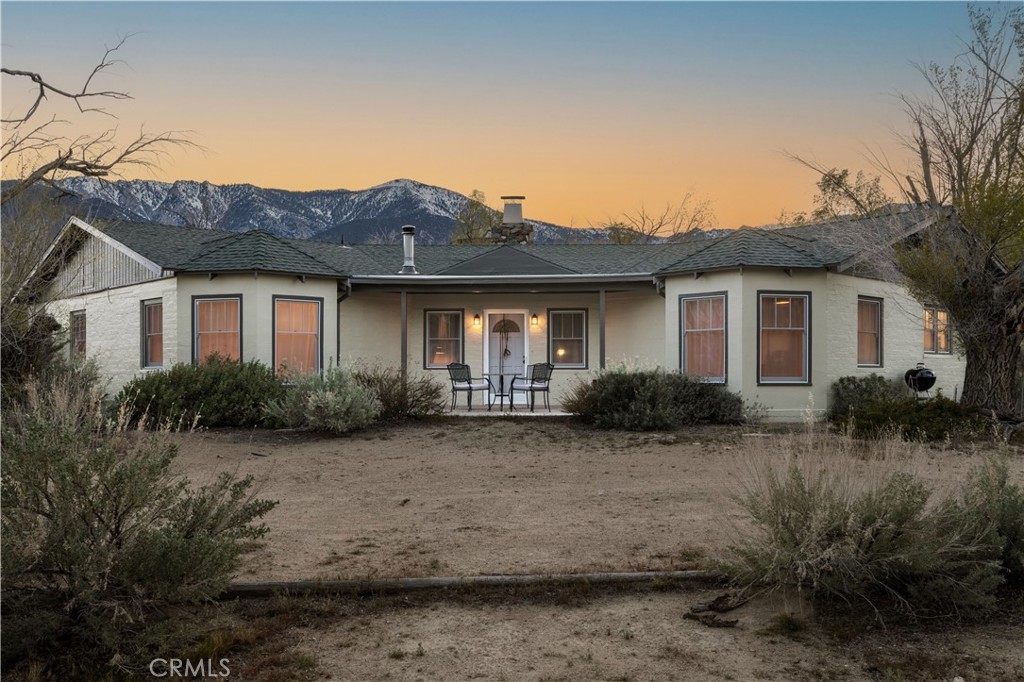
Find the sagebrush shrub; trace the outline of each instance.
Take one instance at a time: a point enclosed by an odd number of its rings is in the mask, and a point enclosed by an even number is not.
[[[390,423],[399,423],[412,419],[418,419],[443,413],[447,405],[447,387],[429,375],[419,375],[414,378],[404,377],[398,368],[376,366],[355,370],[354,379],[378,402],[380,409],[378,420]]]
[[[852,410],[862,408],[878,401],[895,400],[907,397],[906,389],[898,383],[876,373],[865,376],[847,376],[841,377],[833,383],[830,389],[830,398],[827,416],[830,421],[839,422],[847,420]]]
[[[115,403],[137,420],[145,415],[151,420],[160,423],[167,421],[192,421],[196,416],[201,425],[210,427],[225,426],[259,426],[264,415],[263,404],[284,395],[284,387],[270,367],[255,360],[240,362],[214,355],[208,358],[201,364],[179,363],[164,371],[150,372],[129,382],[115,398]]]
[[[689,376],[657,369],[636,371],[618,370],[604,372],[592,381],[577,381],[563,399],[563,408],[583,420],[601,428],[636,430],[671,429],[686,425],[711,423],[728,424],[739,423],[743,417],[743,404],[739,395],[729,392],[723,385],[706,383]]]
[[[987,458],[984,463],[971,471],[961,493],[963,513],[978,515],[978,523],[991,522],[998,537],[997,541],[1003,548],[1000,561],[1008,584],[1024,588],[1024,489],[1010,482],[1007,457],[1003,456]]]
[[[882,397],[867,401],[851,410],[849,417],[854,435],[874,438],[886,433],[896,433],[906,440],[934,441],[957,436],[975,436],[987,433],[991,430],[991,423],[983,417],[972,407],[960,404],[943,396],[941,391],[933,398],[921,401],[911,397],[892,398]]]
[[[380,411],[379,405],[357,381],[350,372],[334,368],[326,371],[323,376],[316,374],[298,377],[287,387],[283,397],[265,403],[264,412],[274,423],[293,428],[302,428],[339,434],[366,427],[374,422]]]
[[[1019,490],[1009,487],[987,463],[960,492],[937,500],[925,482],[904,471],[891,471],[875,476],[845,470],[842,454],[825,439],[816,445],[817,457],[791,449],[792,459],[784,468],[760,462],[741,502],[755,528],[730,549],[724,567],[741,586],[773,589],[790,585],[809,590],[817,597],[866,602],[881,612],[892,609],[923,615],[981,614],[996,603],[995,592],[1007,576],[1006,566],[1019,558],[999,529],[1006,526],[1006,534],[1020,533],[1020,520],[1010,520],[1021,500]],[[862,465],[881,466],[876,460]]]
[[[29,655],[48,662],[66,646],[87,653],[90,665],[100,666],[131,649],[130,641],[141,631],[148,617],[172,603],[209,600],[218,594],[233,573],[248,541],[262,536],[267,528],[257,521],[277,503],[254,498],[252,477],[237,479],[226,473],[211,484],[196,488],[170,468],[178,450],[163,432],[146,432],[144,423],[129,431],[125,414],[112,422],[101,411],[98,390],[70,377],[45,385],[30,381],[25,404],[6,412],[2,430],[2,549],[4,633],[3,666]],[[85,677],[95,679],[103,676],[89,672]]]

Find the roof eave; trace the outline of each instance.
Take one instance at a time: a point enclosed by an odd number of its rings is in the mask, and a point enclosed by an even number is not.
[[[603,275],[596,274],[536,275],[480,275],[464,276],[442,275],[351,275],[351,281],[355,284],[379,284],[384,285],[407,284],[413,285],[426,284],[501,284],[505,283],[512,284],[527,283],[536,284],[572,282],[577,283],[623,282],[630,281],[651,281],[652,273],[642,272],[640,273],[619,273]]]

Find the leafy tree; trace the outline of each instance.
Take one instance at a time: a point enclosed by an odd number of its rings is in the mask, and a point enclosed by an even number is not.
[[[852,179],[848,169],[826,168],[815,163],[791,154],[789,158],[817,172],[821,176],[817,183],[818,193],[812,198],[816,208],[809,215],[804,212],[791,214],[783,212],[778,221],[780,224],[797,225],[813,222],[833,220],[846,216],[864,216],[880,214],[893,204],[893,200],[883,189],[881,175],[868,176],[862,171],[858,171]]]
[[[470,194],[457,215],[455,228],[452,235],[452,244],[470,244],[489,243],[491,232],[501,225],[501,216],[486,205],[486,195],[481,191],[474,189]]]
[[[1024,10],[1017,6],[999,15],[972,7],[969,11],[974,35],[965,52],[949,68],[933,64],[921,69],[932,95],[929,99],[902,97],[914,131],[905,139],[920,163],[900,184],[908,199],[935,209],[947,229],[930,229],[914,247],[897,249],[896,258],[914,294],[921,300],[933,301],[948,309],[963,345],[967,363],[963,401],[1001,413],[1024,415],[1024,198],[1024,152],[1021,145],[1024,126]],[[942,206],[953,206],[955,214],[940,212]]]
[[[908,202],[932,209],[937,224],[885,252],[878,250],[877,261],[892,264],[918,300],[948,309],[967,362],[962,401],[995,414],[1024,416],[1024,153],[1021,145],[1024,128],[1024,11],[1019,6],[1001,11],[971,7],[969,11],[973,36],[951,66],[946,67],[933,63],[919,68],[928,89],[928,97],[901,96],[912,131],[901,139],[917,159],[909,172],[899,172],[886,159],[875,157],[877,167],[893,181]],[[837,209],[864,216],[873,212],[883,199],[878,178],[850,177],[848,172],[826,169],[793,156],[798,161],[822,173],[817,211],[833,214]]]

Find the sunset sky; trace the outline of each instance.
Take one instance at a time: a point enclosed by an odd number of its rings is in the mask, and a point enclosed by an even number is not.
[[[864,149],[884,149],[894,160],[906,157],[893,137],[906,123],[894,93],[921,91],[922,79],[914,63],[949,63],[970,33],[966,3],[249,3],[21,3],[0,3],[3,66],[31,70],[70,89],[78,88],[107,45],[134,33],[118,55],[127,62],[102,75],[95,86],[129,91],[135,100],[109,104],[117,120],[95,114],[73,116],[80,126],[65,132],[98,132],[116,123],[122,135],[186,129],[207,151],[176,152],[144,177],[167,181],[187,179],[288,189],[361,189],[396,178],[409,178],[463,192],[480,189],[497,209],[502,194],[526,194],[526,217],[582,227],[640,207],[659,208],[691,191],[710,198],[721,227],[772,223],[782,210],[810,209],[816,175],[783,157],[786,150],[831,166],[870,169]],[[5,79],[2,105],[5,119],[25,102],[24,91]],[[51,107],[59,116],[72,116],[66,109]]]

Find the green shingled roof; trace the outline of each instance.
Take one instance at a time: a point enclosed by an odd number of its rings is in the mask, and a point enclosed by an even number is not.
[[[705,247],[660,270],[663,274],[749,267],[809,268],[823,267],[824,263],[800,246],[798,238],[776,235],[770,230],[739,230],[709,242]]]
[[[839,264],[873,244],[885,243],[913,230],[931,215],[927,211],[915,210],[885,216],[779,229],[743,229],[710,239],[691,239],[654,244],[416,245],[415,258],[417,270],[421,275],[480,276],[504,276],[580,274],[584,275],[667,274],[743,267],[818,268]],[[269,271],[332,277],[396,276],[404,263],[402,245],[345,245],[329,242],[280,238],[263,231],[241,233],[140,223],[94,220],[89,223],[148,259],[169,270],[198,272]]]
[[[270,271],[333,277],[339,274],[337,269],[296,248],[284,240],[265,231],[250,231],[230,235],[204,243],[202,251],[177,267],[178,271],[222,272],[259,270],[266,272]]]

